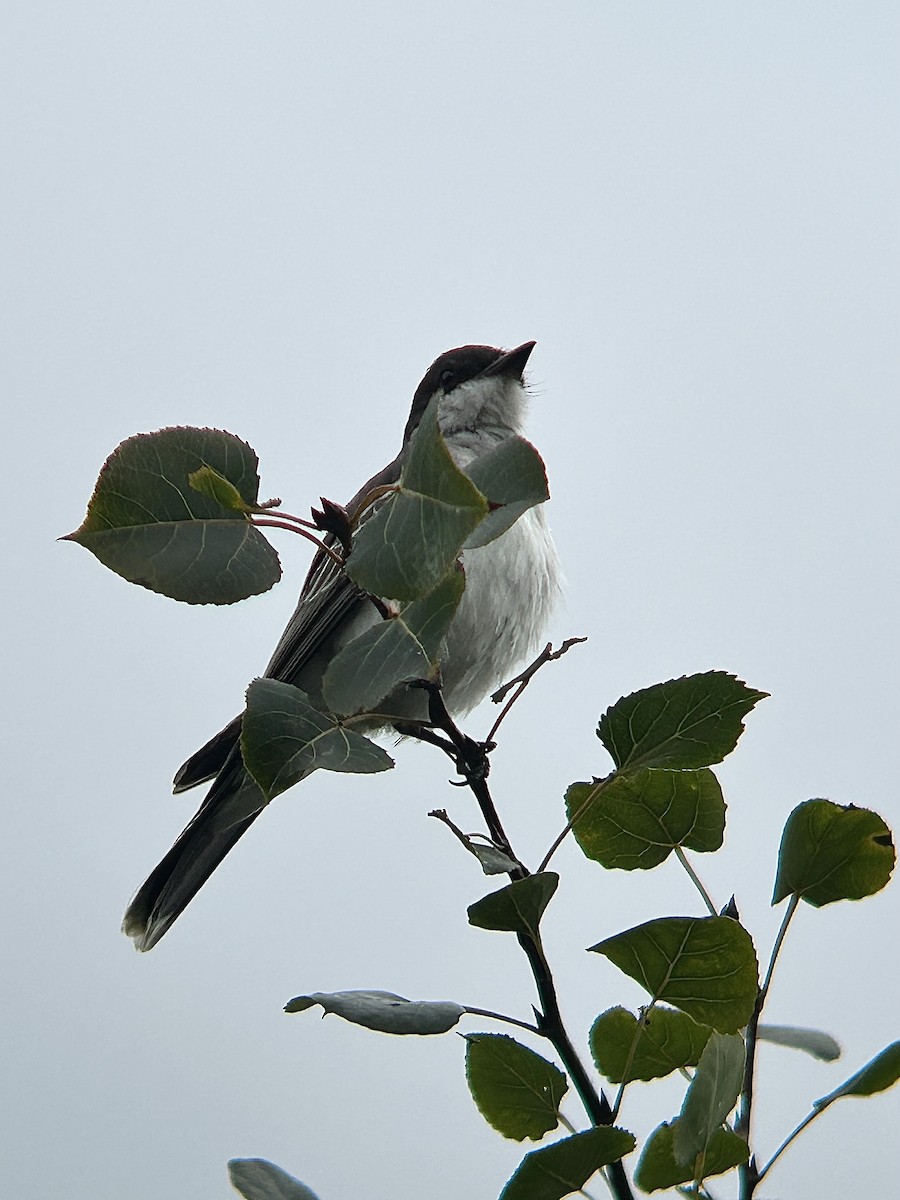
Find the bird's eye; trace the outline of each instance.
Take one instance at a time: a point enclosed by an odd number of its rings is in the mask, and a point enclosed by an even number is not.
[[[451,369],[445,369],[440,376],[440,383],[445,392],[451,390],[457,384],[457,376],[455,371]]]

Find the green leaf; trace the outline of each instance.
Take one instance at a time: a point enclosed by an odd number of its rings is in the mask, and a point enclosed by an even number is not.
[[[725,1035],[713,1032],[707,1042],[687,1091],[680,1115],[674,1126],[672,1147],[677,1162],[682,1165],[695,1164],[700,1157],[704,1160],[715,1135],[735,1106],[742,1086],[745,1057],[744,1038],[739,1034]]]
[[[847,1096],[866,1097],[888,1089],[900,1079],[900,1041],[894,1041],[873,1059],[837,1088],[826,1096],[814,1102],[814,1109],[822,1110],[836,1100]]]
[[[708,769],[678,771],[639,769],[599,781],[572,784],[566,792],[566,810],[576,839],[584,854],[605,867],[627,870],[652,868],[662,863],[677,845],[703,852],[715,851],[722,845],[725,819],[725,802],[716,776]]]
[[[802,1051],[821,1061],[834,1061],[841,1056],[841,1047],[833,1036],[823,1031],[808,1028],[759,1022],[757,1033],[758,1040]]]
[[[767,693],[755,691],[733,676],[720,670],[668,681],[634,693],[620,700],[601,717],[597,733],[619,769],[637,766],[680,769],[694,769],[712,765],[722,760],[734,747],[744,728],[742,720]]]
[[[182,602],[228,604],[268,590],[281,578],[278,555],[257,528],[231,505],[224,505],[206,490],[196,491],[189,479],[205,468],[220,476],[248,510],[256,504],[259,484],[256,453],[245,443],[225,431],[182,427],[129,437],[110,455],[100,473],[82,526],[66,538],[88,548],[103,564],[127,580]]]
[[[397,490],[379,503],[372,515],[363,521],[354,537],[352,550],[346,564],[347,575],[362,589],[376,596],[409,601],[428,595],[452,569],[465,541],[488,512],[487,501],[452,459],[438,428],[436,404],[431,402],[412,438]]]
[[[501,1193],[499,1200],[559,1200],[579,1190],[601,1168],[622,1158],[634,1149],[635,1139],[628,1131],[611,1126],[603,1126],[578,1133],[545,1147],[534,1150],[528,1153]]]
[[[509,1036],[483,1033],[466,1036],[466,1073],[469,1089],[478,1109],[487,1122],[505,1137],[520,1141],[526,1138],[536,1141],[558,1125],[560,1102],[568,1087],[566,1076],[553,1064]]]
[[[318,1200],[316,1194],[302,1183],[274,1164],[266,1160],[258,1159],[232,1159],[227,1164],[231,1185],[247,1200]]]
[[[844,899],[860,899],[878,892],[887,884],[894,867],[896,857],[890,830],[878,813],[851,805],[844,807],[823,799],[812,799],[797,806],[790,815],[783,830],[772,904],[793,893],[815,907]]]
[[[639,1019],[622,1007],[611,1008],[597,1017],[590,1031],[591,1052],[597,1069],[613,1083],[661,1078],[677,1070],[696,1065],[712,1031],[709,1026],[699,1024],[684,1013],[656,1005]]]
[[[248,688],[246,710],[242,719],[241,749],[245,765],[269,801],[318,769],[340,772],[370,773],[389,769],[395,764],[385,751],[365,737],[341,725],[337,719],[313,706],[305,693],[291,685],[269,679],[256,679]]]
[[[553,872],[541,872],[513,882],[473,903],[467,910],[469,923],[483,929],[526,933],[537,940],[540,920],[559,883],[559,876]]]
[[[732,1131],[724,1128],[714,1133],[702,1162],[685,1166],[676,1160],[673,1149],[673,1136],[677,1121],[671,1124],[665,1123],[657,1127],[646,1142],[634,1175],[635,1182],[644,1192],[651,1192],[706,1178],[723,1173],[746,1162],[750,1156],[747,1142]]]
[[[697,1021],[724,1033],[734,1033],[749,1022],[758,996],[758,964],[750,935],[738,922],[727,917],[679,917],[662,918],[645,923],[592,946],[590,950],[604,955],[647,990],[654,1000],[670,1003]]]
[[[236,487],[220,473],[211,467],[205,465],[187,475],[188,483],[193,489],[227,510],[244,514],[254,511],[254,507],[245,501]]]
[[[293,1013],[304,1011],[315,1005],[321,1005],[325,1012],[339,1016],[351,1023],[376,1031],[397,1035],[434,1035],[446,1033],[455,1026],[466,1011],[464,1006],[452,1001],[410,1001],[401,996],[383,991],[352,990],[332,993],[314,993],[295,997],[285,1005],[284,1012]]]
[[[323,679],[323,695],[326,702],[335,712],[342,714],[375,711],[376,704],[403,682],[433,677],[446,633],[455,614],[464,590],[464,576],[461,570],[452,571],[427,597],[406,605],[397,616],[382,620],[342,648],[330,662]]]
[[[488,501],[493,508],[466,541],[466,548],[485,545],[506,531],[528,509],[550,498],[545,468],[536,448],[523,437],[510,437],[466,466],[466,474]]]

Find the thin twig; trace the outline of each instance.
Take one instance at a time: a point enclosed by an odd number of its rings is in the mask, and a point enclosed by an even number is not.
[[[510,871],[515,864],[503,850],[499,849],[485,834],[479,833],[467,834],[457,827],[444,809],[429,811],[428,816],[439,820],[446,825],[467,851],[476,857],[486,875],[497,875]],[[464,779],[461,784],[451,780],[452,786],[468,786]]]
[[[482,833],[466,834],[455,824],[444,809],[430,811],[427,815],[440,821],[445,824],[468,852],[481,861],[479,850],[487,850],[492,848],[499,851]],[[477,838],[478,846],[474,845]],[[464,780],[463,785],[468,786]]]
[[[428,725],[422,722],[393,720],[392,724],[397,733],[404,737],[411,737],[439,748],[456,762],[456,753],[452,744],[444,737],[437,733]]]
[[[428,816],[439,820],[443,822],[460,842],[469,853],[475,853],[471,845],[470,837],[463,832],[451,819],[445,809],[440,809],[429,811]]]
[[[576,637],[565,640],[558,650],[553,650],[552,643],[548,643],[534,661],[518,675],[503,685],[491,695],[492,702],[498,704],[502,702],[512,688],[516,689],[501,711],[487,736],[486,741],[493,741],[497,730],[508,713],[539,669],[546,664],[560,658],[573,646],[587,641],[587,637]]]

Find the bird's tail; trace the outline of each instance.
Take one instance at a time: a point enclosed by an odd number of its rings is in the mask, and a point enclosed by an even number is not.
[[[257,785],[244,769],[239,747],[235,745],[228,755],[201,807],[169,851],[137,891],[124,916],[122,929],[133,939],[137,950],[148,951],[158,942],[265,806],[266,801]]]

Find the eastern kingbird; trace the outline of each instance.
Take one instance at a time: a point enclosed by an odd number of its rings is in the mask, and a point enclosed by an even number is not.
[[[453,716],[465,715],[511,674],[516,665],[536,649],[559,589],[559,564],[541,505],[527,510],[509,530],[488,544],[464,551],[465,591],[449,630],[440,662],[444,702]],[[240,748],[241,720],[239,716],[184,763],[174,779],[175,793],[214,780],[200,809],[136,894],[124,916],[123,929],[143,952],[153,947],[264,808],[264,796],[243,765]],[[365,484],[346,507],[351,514],[375,488],[398,481],[409,441],[431,400],[439,396],[439,425],[450,454],[460,468],[522,431],[527,403],[522,374],[535,343],[528,342],[510,351],[475,344],[451,350],[435,360],[416,389],[400,452],[392,462]],[[375,607],[331,557],[319,551],[313,561],[297,605],[266,670],[266,677],[295,685],[320,704],[323,673],[337,650],[381,618]],[[423,695],[403,687],[389,698],[398,717],[415,715]]]

